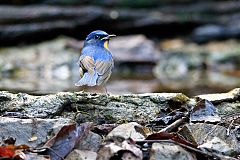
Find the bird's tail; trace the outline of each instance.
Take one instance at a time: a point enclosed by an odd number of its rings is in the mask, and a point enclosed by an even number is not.
[[[84,73],[83,77],[74,85],[77,86],[81,86],[85,85],[90,86],[95,86],[97,81],[98,76],[96,72],[94,74]]]

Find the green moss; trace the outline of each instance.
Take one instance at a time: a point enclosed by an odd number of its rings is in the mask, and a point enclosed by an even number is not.
[[[183,104],[189,101],[190,99],[186,96],[183,94],[177,94],[176,96],[171,99],[176,102],[181,102],[179,103]]]
[[[124,124],[130,122],[126,119],[121,119],[116,122],[118,124]]]
[[[79,98],[76,93],[73,93],[71,97],[71,101],[74,103],[76,103],[77,102]]]
[[[103,116],[106,118],[104,119],[109,120],[113,120],[114,119],[112,115],[108,114]]]

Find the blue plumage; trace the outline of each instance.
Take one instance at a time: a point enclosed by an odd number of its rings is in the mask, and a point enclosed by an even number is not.
[[[102,85],[106,83],[106,82],[109,78],[112,72],[112,69],[114,65],[112,55],[108,48],[108,44],[111,37],[116,36],[114,35],[110,35],[103,31],[99,30],[95,31],[94,31],[89,34],[84,42],[84,47],[83,45],[82,53],[79,59],[79,69],[80,77],[81,79],[74,85],[78,86],[82,86],[85,85],[89,86]]]

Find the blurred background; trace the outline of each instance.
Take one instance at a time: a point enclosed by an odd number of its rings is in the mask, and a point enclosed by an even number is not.
[[[15,92],[25,92],[35,94],[43,94],[64,91],[79,91],[83,89],[73,86],[79,79],[77,62],[83,42],[88,33],[94,30],[100,29],[112,34],[119,36],[112,40],[109,47],[113,54],[115,61],[115,67],[112,76],[107,84],[108,92],[117,94],[128,93],[163,92],[181,92],[189,96],[217,92],[225,92],[240,86],[240,1],[234,0],[137,0],[13,0],[0,0],[0,89]],[[102,88],[96,87],[94,91],[103,92]]]

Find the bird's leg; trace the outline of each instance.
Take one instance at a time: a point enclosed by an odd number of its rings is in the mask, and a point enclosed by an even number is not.
[[[107,104],[109,101],[109,96],[106,85],[102,86],[104,87],[106,98],[107,96]]]
[[[108,94],[107,88],[105,84],[104,86],[105,94]]]
[[[83,86],[80,88],[82,89],[81,92],[84,93],[86,88],[87,87]]]

